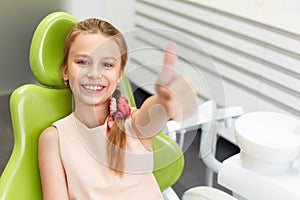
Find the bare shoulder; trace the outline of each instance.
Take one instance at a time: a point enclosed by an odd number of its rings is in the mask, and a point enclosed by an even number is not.
[[[58,133],[57,129],[54,127],[47,127],[41,134],[39,138],[38,145],[38,157],[40,169],[42,170],[48,167],[51,162],[54,166],[59,164],[59,150]]]
[[[39,146],[43,146],[47,145],[48,146],[52,144],[53,146],[53,144],[57,144],[58,142],[58,131],[56,127],[52,126],[51,126],[47,128],[41,133],[41,134],[39,138]]]
[[[58,130],[52,126],[45,129],[41,134],[39,138],[38,151],[38,161],[41,180],[43,193],[43,199],[68,199],[68,195],[67,186],[64,168],[60,155],[58,135]]]

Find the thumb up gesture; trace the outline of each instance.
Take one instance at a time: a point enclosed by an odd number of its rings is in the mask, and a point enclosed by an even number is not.
[[[169,118],[177,121],[181,121],[187,118],[192,116],[197,109],[197,96],[196,87],[194,86],[189,78],[183,76],[174,70],[174,67],[177,60],[177,56],[176,47],[175,43],[170,42],[166,47],[164,57],[163,68],[161,72],[159,73],[158,78],[155,85],[155,89],[158,96],[161,100],[167,112]]]

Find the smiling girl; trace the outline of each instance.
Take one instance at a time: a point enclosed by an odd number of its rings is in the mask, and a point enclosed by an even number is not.
[[[62,69],[62,75],[65,82],[72,91],[75,103],[74,110],[70,115],[56,122],[42,132],[39,141],[39,164],[44,200],[80,199],[129,199],[160,200],[162,196],[157,183],[152,173],[153,167],[153,154],[151,150],[152,139],[157,135],[169,119],[181,120],[192,115],[197,105],[195,90],[188,80],[178,75],[173,69],[177,57],[175,53],[175,45],[171,43],[166,50],[163,70],[159,75],[155,86],[157,94],[148,98],[139,109],[129,107],[127,99],[123,97],[114,98],[113,95],[122,77],[127,59],[127,49],[125,40],[118,30],[107,22],[93,18],[78,23],[70,32],[66,40]]]

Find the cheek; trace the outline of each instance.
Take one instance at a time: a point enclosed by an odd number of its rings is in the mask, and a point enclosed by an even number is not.
[[[121,77],[120,74],[119,69],[118,71],[116,70],[117,71],[112,71],[108,74],[107,75],[109,76],[107,76],[109,79],[112,85],[114,82],[116,86],[117,85],[120,78]]]
[[[83,75],[83,71],[75,70],[69,70],[69,83],[71,88],[75,86],[73,85],[80,80],[80,79]]]

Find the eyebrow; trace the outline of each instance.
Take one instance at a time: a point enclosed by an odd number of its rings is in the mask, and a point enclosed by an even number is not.
[[[73,57],[89,57],[89,55],[85,54],[77,54]]]
[[[77,54],[73,57],[82,57],[89,58],[90,56],[86,54]],[[100,58],[103,59],[112,59],[116,61],[117,59],[115,57],[111,56],[108,56]]]
[[[103,57],[103,59],[112,59],[116,61],[117,59],[116,58],[112,56],[107,56],[109,57]]]

